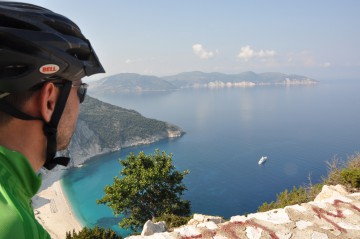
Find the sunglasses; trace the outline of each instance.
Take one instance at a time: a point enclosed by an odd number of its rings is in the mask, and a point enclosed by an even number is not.
[[[77,87],[77,94],[81,105],[85,99],[85,97],[87,92],[88,84],[84,83],[79,83],[81,84],[76,84],[74,85],[73,83],[72,87]],[[55,87],[56,86],[60,86],[60,87],[64,85],[64,83],[60,82],[54,82]]]
[[[78,87],[77,90],[77,94],[79,98],[80,104],[83,103],[84,100],[87,92],[88,84],[84,83],[82,83],[78,85],[72,85],[72,87]]]
[[[80,104],[85,100],[85,97],[87,92],[88,84],[84,83],[79,83],[81,84],[73,84],[72,87],[77,87],[77,94],[79,98]],[[33,91],[35,91],[41,89],[43,87],[44,83],[36,85],[30,89]],[[59,87],[63,87],[64,86],[64,82],[52,82],[55,86]]]

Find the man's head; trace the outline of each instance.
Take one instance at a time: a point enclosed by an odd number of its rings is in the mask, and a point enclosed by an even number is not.
[[[44,8],[29,4],[14,2],[0,2],[0,127],[4,127],[15,118],[26,121],[43,121],[43,131],[47,140],[46,162],[44,166],[50,168],[61,162],[54,160],[56,150],[66,148],[74,131],[79,105],[86,93],[86,85],[81,82],[82,77],[105,72],[89,42],[81,32],[78,26],[67,18]]]

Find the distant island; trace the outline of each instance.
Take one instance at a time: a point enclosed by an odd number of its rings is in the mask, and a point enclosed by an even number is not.
[[[306,76],[295,75],[291,75],[273,72],[261,73],[258,74],[251,71],[235,74],[227,74],[215,72],[211,73],[206,73],[198,71],[186,72],[175,75],[162,77],[143,75],[132,73],[122,73],[107,77],[91,83],[89,90],[92,95],[114,94],[118,93],[131,92],[162,91],[167,91],[178,90],[186,88],[209,88],[242,87],[248,87],[268,85],[296,85],[315,84],[319,82]]]

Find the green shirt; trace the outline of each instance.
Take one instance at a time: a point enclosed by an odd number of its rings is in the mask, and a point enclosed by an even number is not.
[[[22,154],[8,149],[0,145],[0,239],[4,239],[41,238],[50,238],[49,234],[44,229],[38,222],[35,217],[31,203],[31,199],[37,192],[41,185],[41,176],[37,175],[28,161]]]

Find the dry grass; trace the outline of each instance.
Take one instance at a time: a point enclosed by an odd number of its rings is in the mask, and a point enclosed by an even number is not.
[[[352,187],[344,178],[342,174],[343,170],[347,169],[348,170],[360,170],[360,154],[358,153],[353,154],[355,155],[350,156],[346,162],[340,160],[334,157],[334,158],[331,162],[327,162],[328,168],[328,176],[327,178],[323,178],[323,184],[332,185],[342,184],[343,185],[350,191],[359,191],[360,189]]]

